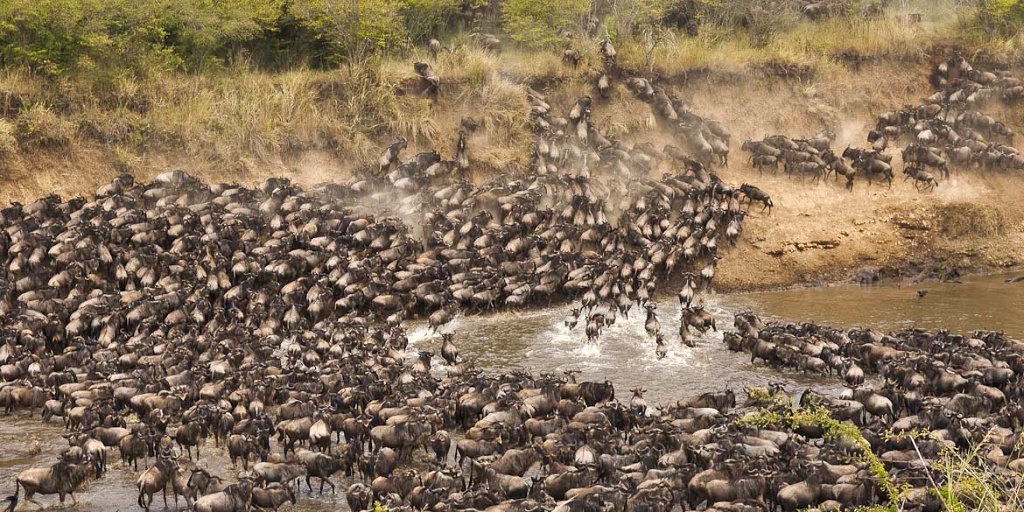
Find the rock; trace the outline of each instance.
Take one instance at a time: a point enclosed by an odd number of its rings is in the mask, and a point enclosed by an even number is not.
[[[801,251],[809,249],[832,249],[838,247],[841,243],[837,240],[814,240],[807,242],[798,242],[794,244],[797,250]]]

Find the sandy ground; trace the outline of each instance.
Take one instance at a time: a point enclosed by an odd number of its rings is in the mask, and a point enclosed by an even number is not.
[[[835,71],[807,82],[741,74],[707,74],[672,81],[678,93],[699,114],[719,120],[733,132],[731,167],[715,171],[729,183],[753,183],[772,195],[775,206],[770,215],[754,206],[746,222],[744,237],[720,263],[716,282],[720,291],[752,290],[847,280],[863,267],[880,269],[885,276],[919,277],[940,276],[955,268],[961,272],[1012,269],[1024,262],[1024,173],[995,173],[974,169],[959,170],[933,192],[920,192],[903,180],[898,155],[893,165],[898,178],[892,188],[858,182],[851,193],[831,179],[821,183],[802,182],[782,175],[760,175],[745,164],[746,156],[739,148],[742,141],[780,132],[793,137],[811,136],[826,127],[836,133],[835,149],[866,145],[865,137],[878,113],[918,102],[930,93],[926,78],[930,63],[873,63],[855,71]],[[108,148],[79,144],[69,151],[27,155],[2,181],[0,201],[26,201],[45,194],[89,195],[125,167],[114,163]],[[338,156],[322,151],[290,155],[267,163],[241,159],[234,162],[201,161],[187,154],[151,154],[129,167],[140,179],[148,179],[167,169],[183,169],[208,180],[256,184],[271,176],[285,176],[302,185],[349,179]],[[620,87],[613,100],[596,103],[594,117],[605,130],[629,140],[672,141],[658,131],[648,109]],[[548,92],[553,104],[566,109],[576,95],[586,93],[577,86]],[[984,110],[1000,119],[1020,118],[996,105]]]
[[[755,213],[748,217],[743,238],[720,262],[716,281],[719,291],[730,291],[773,288],[799,284],[818,284],[853,279],[859,268],[879,269],[884,277],[941,278],[953,272],[971,272],[1013,269],[1024,261],[1024,177],[961,175],[941,184],[933,193],[920,193],[910,184],[897,181],[891,190],[880,185],[856,187],[853,192],[846,192],[839,183],[810,184],[797,182],[785,177],[763,177],[757,182],[771,194],[776,205],[771,214]]]

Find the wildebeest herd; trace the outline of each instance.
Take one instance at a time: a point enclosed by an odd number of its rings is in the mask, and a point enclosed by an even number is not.
[[[411,366],[402,357],[408,341],[401,323],[409,316],[426,317],[437,330],[460,310],[481,311],[579,299],[587,337],[593,339],[619,316],[642,307],[660,354],[665,343],[649,300],[657,285],[675,276],[682,280],[683,340],[693,344],[690,327],[702,332],[715,325],[700,305],[699,294],[712,286],[720,243],[736,241],[742,230],[744,197],[771,205],[770,198],[751,184],[735,189],[678,148],[666,157],[648,144],[629,145],[605,137],[591,119],[592,99],[579,97],[564,118],[554,116],[544,94],[526,88],[537,136],[535,165],[527,176],[511,181],[503,176],[478,186],[467,180],[470,150],[463,131],[451,161],[430,150],[403,161],[407,140],[398,138],[358,182],[305,189],[276,177],[253,189],[233,184],[206,184],[182,171],[167,172],[146,184],[124,174],[98,190],[94,199],[47,197],[0,211],[0,253],[3,257],[0,364],[0,405],[8,412],[28,410],[65,422],[70,446],[55,465],[19,474],[14,500],[45,494],[71,495],[89,477],[102,477],[115,448],[126,467],[147,466],[138,479],[138,506],[149,510],[154,494],[172,493],[199,512],[275,507],[295,497],[294,477],[306,476],[333,490],[335,472],[366,477],[347,492],[353,509],[369,509],[369,496],[393,506],[472,508],[524,498],[527,486],[541,502],[564,498],[570,489],[597,484],[595,468],[582,464],[579,475],[562,472],[563,452],[579,440],[541,449],[544,435],[568,433],[554,411],[562,399],[562,418],[588,418],[603,429],[627,416],[608,383],[572,383],[523,375],[485,377],[461,361],[448,332],[441,351],[449,367],[444,380],[431,375],[431,352],[421,352]],[[247,476],[232,484],[180,461],[197,459],[205,438],[224,446]],[[420,213],[418,232],[397,218],[360,211],[356,203],[386,200]],[[430,478],[404,468],[416,447],[431,447],[440,456]],[[521,474],[542,458],[551,475],[543,484],[526,486]],[[416,66],[430,95],[441,83],[427,66]],[[520,462],[492,467],[480,457],[500,453]],[[473,464],[458,466],[446,456],[449,444]],[[459,475],[474,479],[460,499],[453,495]],[[698,117],[687,133],[699,134]]]
[[[893,143],[906,140],[907,144],[901,151],[904,180],[912,180],[918,190],[933,190],[941,179],[948,179],[952,169],[978,167],[988,170],[1024,171],[1024,156],[1013,145],[1014,131],[991,116],[970,108],[997,100],[1013,103],[1020,98],[1024,85],[1007,72],[986,72],[975,69],[961,55],[955,54],[935,68],[931,81],[938,90],[922,104],[879,114],[875,128],[866,136],[871,148],[847,148],[838,156],[830,148],[835,135],[825,131],[806,139],[792,139],[783,135],[768,136],[761,141],[745,141],[741,148],[749,153],[748,162],[762,173],[766,168],[775,174],[781,164],[787,174],[816,182],[832,173],[845,178],[847,190],[852,190],[856,178],[889,183],[890,188],[894,177],[891,154],[884,152]]]
[[[605,136],[592,119],[593,99],[583,95],[559,118],[544,94],[524,87],[536,136],[534,165],[519,180],[501,176],[477,186],[470,179],[470,123],[464,123],[451,161],[432,150],[402,159],[408,140],[396,139],[358,181],[306,189],[276,177],[253,189],[235,184],[208,184],[177,170],[145,183],[123,174],[98,190],[94,199],[49,197],[0,210],[0,335],[0,406],[7,412],[28,411],[65,422],[69,446],[54,465],[20,473],[10,507],[41,494],[73,495],[84,483],[107,472],[115,449],[125,471],[142,463],[137,504],[148,511],[159,493],[200,512],[230,512],[295,503],[300,489],[335,492],[339,472],[352,482],[343,491],[352,510],[369,510],[377,500],[392,510],[665,510],[705,506],[710,510],[759,510],[776,504],[789,511],[828,501],[868,505],[884,498],[865,467],[843,463],[844,446],[824,446],[809,433],[741,427],[733,391],[701,395],[665,408],[649,408],[639,389],[623,404],[611,384],[521,371],[487,375],[461,359],[453,333],[442,333],[440,366],[426,350],[407,361],[408,340],[403,321],[417,315],[439,330],[459,311],[476,312],[578,300],[568,323],[575,327],[581,315],[588,340],[628,313],[642,314],[660,356],[666,342],[650,299],[660,284],[680,281],[681,339],[689,345],[716,323],[699,301],[714,279],[720,243],[735,242],[743,231],[744,200],[770,212],[772,198],[754,185],[730,186],[711,170],[727,163],[729,134],[720,124],[693,114],[668,89],[617,72],[614,49],[607,40],[600,46],[609,80],[622,79],[682,147],[631,144]],[[941,407],[912,404],[908,398],[933,391],[919,386],[866,392],[853,367],[871,375],[921,366],[924,356],[889,338],[825,336],[826,329],[763,327],[749,316],[736,345],[769,362],[821,373],[839,363],[865,413],[854,419],[868,431],[890,423],[899,412],[928,411],[925,424],[943,430]],[[210,438],[243,470],[233,477],[195,466]],[[831,162],[828,135],[802,141],[764,141]],[[979,343],[940,334],[943,343],[963,343],[975,351],[1016,349],[1015,342],[991,334]],[[358,207],[364,202],[398,204],[402,214],[414,213],[418,226]],[[997,381],[961,375],[973,388],[1017,385],[1015,359]],[[426,64],[416,66],[426,94],[437,97],[441,79]],[[956,443],[968,438],[965,423],[957,423]],[[888,354],[883,368],[867,345]],[[855,162],[876,161],[871,153],[853,158]]]
[[[979,167],[988,170],[1024,171],[1024,157],[1013,145],[1014,131],[1001,122],[973,108],[995,100],[1010,102],[1016,101],[1022,88],[1020,81],[1005,72],[995,73],[976,70],[961,56],[956,54],[937,66],[932,76],[932,83],[939,89],[921,105],[884,113],[878,116],[876,128],[869,133],[869,140],[877,150],[886,147],[890,141],[908,139],[909,143],[902,152],[906,178],[915,180],[915,185],[934,188],[939,177],[948,179],[952,168]],[[940,175],[933,175],[929,168]]]
[[[837,398],[806,391],[799,398],[801,406],[827,407],[832,417],[857,425],[873,451],[889,467],[894,481],[911,486],[902,509],[917,510],[943,510],[944,504],[935,492],[935,485],[946,485],[945,476],[932,463],[947,455],[948,450],[977,453],[987,478],[995,488],[1014,488],[1020,485],[1024,461],[1019,435],[1024,424],[1024,408],[1019,404],[1024,390],[1020,376],[1024,368],[1024,343],[998,332],[978,331],[969,336],[909,329],[886,335],[870,330],[856,329],[843,331],[813,324],[763,324],[754,314],[742,313],[735,316],[736,332],[727,333],[724,340],[731,350],[749,352],[752,360],[811,374],[841,376],[848,389]],[[815,505],[828,497],[828,487],[819,479],[804,488],[797,508]],[[870,386],[864,383],[872,377],[878,380]],[[844,506],[851,503],[835,496]]]

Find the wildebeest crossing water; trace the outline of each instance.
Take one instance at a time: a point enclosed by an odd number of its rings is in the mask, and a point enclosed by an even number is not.
[[[651,348],[653,342],[643,334],[643,316],[621,321],[609,329],[596,344],[584,344],[563,325],[567,307],[554,307],[525,312],[459,316],[452,324],[463,358],[472,359],[481,367],[496,372],[517,367],[538,371],[580,370],[579,380],[611,379],[619,391],[643,385],[652,406],[670,403],[679,398],[680,388],[695,393],[721,389],[723,383],[735,389],[745,386],[762,386],[776,381],[813,387],[824,392],[836,391],[837,384],[822,383],[818,378],[797,376],[795,380],[783,374],[748,367],[743,356],[728,352],[717,335],[712,335],[697,349],[673,346],[666,358],[658,360]],[[0,418],[0,441],[6,450],[0,461],[0,487],[12,488],[15,475],[21,470],[50,460],[66,447],[59,422],[40,425],[37,419],[20,414]],[[80,493],[78,511],[130,510],[137,494],[135,483],[136,473],[114,462],[115,469]],[[303,486],[298,505],[289,509],[303,511],[335,510],[346,507],[343,493],[335,496],[309,492]],[[407,358],[413,361],[418,350],[434,350],[440,354],[440,338],[423,323],[412,323]],[[202,446],[203,457],[198,466],[231,479],[235,474],[225,452],[214,447],[212,440]],[[731,322],[731,314],[712,304],[708,305],[725,326]],[[671,329],[678,318],[665,314],[666,329]],[[356,480],[335,478],[341,489]],[[162,510],[162,501],[158,493],[152,509]],[[36,442],[43,448],[39,454],[28,455]],[[437,360],[434,371],[443,374],[443,361]]]
[[[178,170],[144,184],[125,174],[99,190],[94,200],[50,197],[0,211],[0,245],[5,259],[0,306],[0,404],[8,414],[40,413],[50,422],[63,421],[68,446],[11,444],[47,457],[36,471],[17,466],[14,499],[83,494],[83,475],[122,498],[117,505],[162,506],[165,493],[200,512],[237,512],[255,502],[286,506],[299,489],[306,508],[335,490],[357,509],[378,501],[395,510],[670,510],[676,505],[722,510],[801,509],[818,503],[868,505],[888,500],[930,507],[925,466],[912,457],[935,458],[947,444],[962,449],[998,433],[995,456],[1006,468],[1024,467],[1013,430],[1021,427],[1022,343],[1004,333],[849,329],[807,322],[771,323],[709,294],[723,250],[742,236],[746,199],[759,201],[766,216],[773,201],[754,186],[735,188],[712,171],[727,162],[729,133],[690,111],[672,92],[638,79],[629,85],[684,148],[610,140],[592,120],[593,98],[578,97],[565,120],[554,116],[544,94],[526,89],[537,131],[534,168],[520,180],[499,176],[479,186],[471,182],[465,135],[460,134],[456,160],[446,161],[435,150],[401,161],[407,142],[400,138],[358,182],[305,189],[276,177],[256,188],[206,183]],[[780,415],[793,412],[792,403],[856,426],[863,442],[827,444],[823,425],[754,419],[760,406]],[[415,216],[414,222],[352,210],[357,199],[382,192]],[[932,431],[916,453],[884,431],[897,424]],[[875,467],[847,463],[854,456],[875,456],[893,468],[885,486]],[[139,478],[111,454],[144,458]],[[663,285],[682,276],[684,292],[666,294]],[[602,48],[606,64],[615,67],[614,50],[607,40]],[[943,295],[918,293],[906,300],[933,301]],[[897,481],[918,494],[895,495]]]
[[[600,320],[601,335],[589,344],[579,341],[594,312],[567,319],[570,306],[494,315],[460,315],[454,309],[443,323],[417,319],[400,327],[400,293],[382,302],[380,276],[353,262],[374,252],[351,252],[349,264],[328,263],[312,249],[295,249],[296,242],[319,248],[318,232],[337,210],[301,196],[285,182],[258,192],[219,186],[207,189],[184,175],[173,174],[139,192],[123,193],[137,185],[122,177],[99,203],[47,201],[3,213],[20,228],[11,244],[15,300],[7,299],[10,341],[4,347],[0,401],[8,411],[47,411],[83,436],[70,436],[76,444],[91,437],[107,460],[129,434],[149,443],[150,457],[177,474],[208,468],[232,488],[224,496],[233,504],[254,491],[247,468],[257,460],[294,457],[310,477],[327,476],[354,500],[363,493],[348,477],[376,484],[375,495],[395,508],[410,497],[443,504],[438,489],[416,489],[405,467],[432,470],[419,453],[441,431],[448,432],[459,456],[443,461],[448,467],[467,457],[479,464],[510,450],[527,450],[542,439],[543,468],[532,486],[516,480],[513,492],[493,489],[511,483],[484,471],[486,482],[446,499],[495,504],[520,499],[519,489],[529,489],[537,508],[571,498],[570,489],[601,487],[643,460],[648,474],[628,478],[672,478],[652,500],[775,500],[785,487],[809,477],[810,465],[781,481],[766,477],[794,455],[780,450],[812,449],[804,441],[768,447],[774,434],[737,431],[734,408],[742,403],[742,388],[782,386],[794,391],[814,385],[820,373],[849,369],[862,343],[884,344],[883,355],[904,353],[898,338],[851,338],[831,329],[823,339],[806,325],[766,332],[770,342],[737,344],[768,364],[796,365],[785,373],[755,370],[741,351],[726,351],[721,337],[736,310],[710,296],[701,299],[716,329],[692,336],[693,347],[673,342],[662,356],[648,332],[652,323],[642,307],[619,311],[615,321]],[[399,226],[339,213],[348,227],[333,234],[383,253],[365,264],[393,273],[390,263],[407,257],[409,274],[395,274],[394,290],[413,290],[444,277],[482,287],[465,299],[478,310],[485,304],[473,298],[497,285],[477,270],[432,275],[429,260],[412,260],[414,243],[399,235]],[[694,299],[670,297],[661,303],[649,302],[663,331],[679,330],[680,304]],[[430,355],[440,344],[432,328],[454,333],[460,354],[442,368]],[[667,406],[658,419],[628,405],[623,389],[646,389],[651,404]],[[690,492],[684,482],[727,480],[742,475],[750,481],[739,496],[700,485]],[[85,444],[72,447],[61,464],[90,469],[99,461]],[[769,451],[772,456],[754,466],[730,467],[733,450]],[[599,273],[567,275],[569,282],[610,283],[623,270],[616,264]],[[915,409],[901,402],[863,424],[875,429]],[[229,468],[223,448],[210,448],[209,437],[230,446],[243,446],[241,472]],[[109,482],[115,497],[132,471],[119,467],[93,484],[99,491]],[[700,437],[679,446],[647,438],[667,429]],[[196,424],[203,439],[198,469],[185,430]],[[132,193],[165,209],[166,218],[138,212]],[[314,426],[327,431],[326,453],[311,452]],[[261,226],[260,216],[240,202],[245,195],[257,210],[286,210]],[[86,243],[69,244],[60,233],[65,226],[86,236]],[[300,270],[335,265],[322,279],[310,280]],[[633,489],[600,490],[603,499],[628,499]],[[881,499],[860,476],[861,502]],[[837,396],[841,386],[834,379],[816,387],[827,396]],[[870,385],[884,367],[863,362]],[[207,208],[224,208],[223,222],[213,226]],[[417,297],[426,303],[445,288],[434,285]],[[94,255],[86,264],[64,258],[64,253]],[[133,250],[114,254],[107,246],[127,243]],[[600,294],[591,287],[582,299],[597,304]],[[176,258],[195,253],[198,265],[189,266]],[[865,403],[880,402],[882,394],[859,394]],[[274,230],[261,245],[256,227]],[[464,222],[470,232],[491,222]],[[319,225],[301,212],[319,211]],[[291,222],[304,237],[280,228]],[[233,243],[247,244],[247,252],[231,251]],[[697,467],[718,472],[698,478]],[[200,214],[178,203],[196,202]],[[189,237],[188,225],[206,238]],[[779,349],[808,351],[795,357]],[[324,314],[332,303],[339,317]],[[231,224],[241,216],[254,224]],[[182,500],[191,492],[185,477]],[[40,225],[26,236],[24,225]],[[1010,342],[986,335],[993,344]]]
[[[808,387],[833,396],[842,389],[838,381],[790,372],[777,372],[749,365],[747,356],[727,351],[719,335],[712,334],[695,348],[674,345],[665,358],[658,360],[644,334],[643,315],[616,323],[596,344],[581,344],[565,325],[566,307],[556,307],[526,312],[459,316],[452,323],[463,358],[470,358],[483,368],[498,372],[517,366],[538,371],[581,370],[578,380],[611,379],[619,391],[643,385],[650,405],[669,404],[682,396],[729,387],[738,390],[745,386],[762,386],[778,382],[795,391]],[[926,285],[932,292],[919,302],[913,288],[886,284],[875,287],[841,287],[717,296],[709,299],[708,309],[715,313],[721,325],[730,325],[731,313],[754,306],[786,320],[821,319],[850,326],[875,324],[897,329],[908,325],[891,319],[914,319],[916,324],[930,327],[935,322],[948,321],[967,331],[994,323],[1014,327],[1017,320],[1005,316],[1006,309],[992,307],[999,302],[1012,304],[1021,299],[1021,287],[1003,282],[1005,275],[967,280],[962,284]],[[0,464],[0,483],[11,484],[18,471],[56,456],[66,445],[60,434],[64,430],[54,423],[43,426],[23,414],[0,419],[0,441],[6,449]],[[124,509],[135,500],[135,473],[114,464],[115,469],[80,493],[79,511]],[[439,350],[441,340],[427,325],[415,322],[410,326],[408,360],[412,361],[419,350]],[[295,511],[334,510],[345,505],[343,495],[322,495],[302,489]],[[235,474],[224,452],[205,442],[200,466],[230,479]],[[671,329],[678,318],[668,314],[661,316],[666,328]],[[336,478],[342,489],[354,479]],[[444,373],[443,363],[435,362],[434,373]],[[864,306],[870,301],[880,305],[875,310]],[[922,310],[935,311],[934,316],[919,314]],[[37,442],[42,452],[31,455]],[[163,506],[158,494],[154,507]],[[827,310],[819,307],[823,302],[831,305]]]

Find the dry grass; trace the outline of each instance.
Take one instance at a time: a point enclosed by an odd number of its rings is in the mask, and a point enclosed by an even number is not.
[[[15,135],[22,147],[64,148],[69,145],[74,134],[74,126],[71,122],[55,113],[48,107],[40,103],[36,103],[18,113],[15,128]]]
[[[842,53],[850,53],[858,55],[883,57],[912,55],[916,52],[922,51],[936,32],[920,24],[909,23],[906,18],[893,16],[880,19],[837,18],[814,23],[806,22],[798,24],[794,29],[777,35],[770,46],[776,51],[794,54],[802,54],[811,57],[828,57]],[[945,33],[945,28],[941,28],[938,33]]]
[[[15,156],[18,151],[18,142],[15,136],[15,125],[3,119],[0,119],[0,163]]]
[[[1003,233],[1006,224],[1000,211],[970,202],[953,202],[936,206],[931,213],[936,220],[940,232],[948,238],[957,238],[973,236],[989,236]]]
[[[853,15],[814,22],[807,20],[786,20],[785,29],[774,29],[770,24],[763,30],[749,33],[715,25],[702,26],[696,37],[669,31],[661,35],[653,53],[653,69],[662,76],[674,76],[695,70],[707,69],[736,73],[770,64],[812,68],[818,76],[832,76],[840,70],[836,59],[842,56],[868,58],[897,58],[921,56],[936,44],[957,41],[969,36],[963,29],[968,20],[967,9],[954,2],[940,0],[929,2],[911,2],[907,10],[891,10],[885,17],[868,19]],[[644,50],[639,43],[624,44],[619,57],[631,67],[641,69],[645,63]],[[1024,38],[1019,37],[1004,41],[989,42],[993,52],[1019,50],[1024,42]],[[924,13],[921,23],[912,23],[908,15],[912,12]]]
[[[504,52],[501,56],[501,69],[504,75],[514,77],[528,83],[543,83],[576,79],[600,62],[596,52],[589,45],[578,48],[582,58],[580,66],[575,69],[561,60],[561,54],[553,51],[543,51],[533,52],[518,50]]]
[[[367,64],[328,71],[301,69],[277,73],[255,71],[243,61],[227,69],[201,74],[154,73],[141,77],[116,73],[68,79],[55,85],[13,69],[0,70],[0,109],[10,97],[25,108],[6,114],[22,158],[29,151],[61,150],[75,152],[78,145],[105,156],[97,160],[117,170],[142,170],[180,160],[208,163],[226,173],[248,174],[263,167],[276,172],[303,160],[302,154],[315,154],[318,167],[338,166],[344,171],[372,161],[394,135],[409,138],[411,152],[434,147],[450,159],[461,120],[473,116],[485,127],[470,138],[470,158],[491,170],[521,170],[528,166],[532,139],[523,85],[545,88],[555,112],[564,112],[578,95],[594,94],[593,83],[601,66],[596,39],[576,39],[571,46],[582,53],[583,61],[575,70],[561,60],[561,50],[525,51],[509,45],[499,53],[479,49],[462,36],[444,43],[449,47],[433,60],[421,47],[402,57],[371,57]],[[912,26],[897,14],[876,21],[852,17],[815,23],[800,21],[786,24],[786,29],[757,40],[744,32],[706,25],[695,38],[668,31],[659,33],[655,50],[648,56],[640,42],[618,41],[620,64],[627,69],[642,69],[649,64],[656,76],[670,78],[708,70],[731,81],[756,69],[811,70],[794,89],[765,93],[782,99],[795,92],[806,98],[811,113],[835,125],[840,115],[824,107],[830,105],[845,114],[876,106],[852,102],[830,88],[853,77],[835,56],[844,52],[891,57],[913,54],[940,40],[962,37],[956,15],[922,8],[927,14],[923,23]],[[629,140],[657,135],[648,107],[641,107],[619,83],[609,100],[597,100],[595,120],[608,135]],[[715,98],[699,105],[701,112],[735,125],[738,135],[762,131],[764,122],[749,128],[743,122],[752,115]],[[429,61],[443,81],[437,101],[420,96],[412,62]],[[747,88],[731,89],[736,95],[760,94],[759,87],[775,79],[753,79]],[[1016,39],[984,45],[992,53],[1019,47]],[[0,155],[10,153],[11,140],[0,123]],[[687,87],[680,91],[688,102],[702,93]],[[890,88],[872,93],[881,104]],[[822,122],[801,121],[813,132]],[[783,116],[771,122],[790,125],[794,121]]]
[[[944,510],[955,512],[980,511],[1003,512],[1024,512],[1024,480],[1020,472],[1007,467],[1007,462],[1019,456],[1022,447],[1019,440],[1007,454],[998,445],[1005,444],[1005,439],[993,440],[991,431],[984,439],[971,445],[967,450],[944,449],[934,460],[928,461],[923,459],[918,451],[919,460],[928,464],[937,475],[929,480],[929,490],[941,501]],[[914,441],[915,451],[918,446]]]

